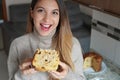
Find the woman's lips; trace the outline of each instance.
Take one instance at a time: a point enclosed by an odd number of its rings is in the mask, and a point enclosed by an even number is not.
[[[51,25],[49,24],[39,24],[41,25],[41,29],[45,31],[48,31],[50,29]]]

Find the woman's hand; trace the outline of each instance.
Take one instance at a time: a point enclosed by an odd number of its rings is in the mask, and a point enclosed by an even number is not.
[[[32,64],[32,60],[33,59],[29,58],[25,60],[24,60],[22,64],[20,65],[19,66],[20,69],[23,74],[26,75],[32,74],[38,72],[34,69],[36,68],[33,68]]]
[[[50,71],[49,74],[50,72],[50,77],[57,79],[61,79],[65,77],[67,75],[69,67],[64,63],[62,62],[60,62],[59,66],[59,70],[55,71]]]

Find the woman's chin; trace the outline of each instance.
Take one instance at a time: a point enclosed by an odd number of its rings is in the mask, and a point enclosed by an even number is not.
[[[42,36],[48,36],[49,34],[49,32],[44,32],[39,34]]]

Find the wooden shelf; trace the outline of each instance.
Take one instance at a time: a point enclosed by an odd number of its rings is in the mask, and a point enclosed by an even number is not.
[[[75,1],[83,5],[93,9],[98,10],[111,15],[114,16],[119,17],[120,19],[120,4],[119,6],[120,0],[72,0]]]

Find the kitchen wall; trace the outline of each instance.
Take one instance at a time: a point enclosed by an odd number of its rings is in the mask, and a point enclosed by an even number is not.
[[[19,4],[26,3],[30,3],[32,1],[30,0],[6,0],[6,6],[7,10],[6,8],[7,12],[8,19],[9,21],[9,8],[8,7],[13,4]]]
[[[83,5],[80,5],[80,8],[81,12],[82,12],[88,15],[92,16],[93,12],[93,10],[92,9],[87,7]]]
[[[8,21],[9,19],[9,11],[8,7],[13,4],[19,4],[26,3],[30,3],[32,1],[30,0],[6,0],[6,5],[7,11]],[[82,5],[80,5],[80,10],[86,14],[90,15],[91,17],[92,15],[92,9]],[[67,0],[63,0],[65,1]]]

